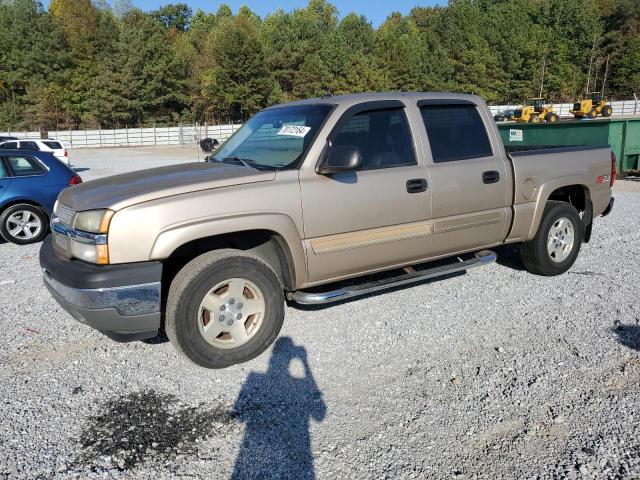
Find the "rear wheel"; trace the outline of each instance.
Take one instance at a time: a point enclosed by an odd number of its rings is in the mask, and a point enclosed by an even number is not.
[[[611,116],[613,112],[612,108],[610,105],[606,105],[602,108],[602,112],[601,112],[603,117],[611,117]]]
[[[577,210],[571,205],[565,202],[549,201],[545,208],[538,231],[532,240],[522,245],[522,259],[527,270],[531,273],[547,276],[559,275],[569,270],[575,261],[579,252],[583,238],[583,226]]]
[[[166,333],[175,348],[196,364],[208,368],[222,368],[250,360],[266,350],[279,334],[284,318],[284,292],[278,277],[271,267],[259,258],[237,250],[220,250],[206,253],[189,262],[174,278],[169,291],[166,310]]]
[[[47,232],[47,216],[41,209],[33,205],[27,204],[17,204],[6,209],[0,216],[0,233],[7,241],[15,244],[24,245],[41,241]]]
[[[540,119],[539,115],[535,114],[533,115],[531,115],[529,119],[529,123],[540,123],[541,120]]]

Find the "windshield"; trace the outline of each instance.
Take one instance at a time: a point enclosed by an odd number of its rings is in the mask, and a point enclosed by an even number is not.
[[[273,108],[262,111],[253,116],[246,124],[231,137],[211,156],[209,161],[242,163],[256,168],[273,169],[296,169],[300,160],[331,109],[332,105],[322,104]]]

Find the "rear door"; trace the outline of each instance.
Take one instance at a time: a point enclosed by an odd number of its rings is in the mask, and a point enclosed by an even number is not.
[[[9,170],[4,159],[0,156],[0,207],[4,199],[7,195],[8,190],[9,192],[9,187],[12,180],[10,177]]]
[[[398,264],[408,263],[425,257],[429,236],[429,199],[426,180],[426,166],[416,155],[415,136],[409,123],[404,103],[397,101],[372,101],[354,105],[344,111],[327,138],[327,146],[355,146],[361,151],[362,165],[357,171],[323,176],[315,172],[315,165],[300,171],[300,179],[309,277],[307,281],[311,283],[346,277]]]
[[[511,190],[512,186],[511,171],[507,169],[506,158],[490,122],[494,122],[481,106],[469,100],[423,100],[418,103],[427,138],[427,148],[430,152],[432,161],[429,167],[431,182],[433,235],[429,248],[431,256],[460,252],[493,245],[504,240],[511,220]]]

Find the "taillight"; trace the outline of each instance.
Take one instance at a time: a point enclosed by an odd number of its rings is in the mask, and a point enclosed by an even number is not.
[[[612,150],[611,152],[611,169],[610,186],[613,187],[617,174],[617,158],[614,152]]]
[[[80,176],[76,175],[75,175],[70,179],[69,184],[69,186],[77,185],[82,183],[82,180]]]
[[[63,153],[64,158],[65,157],[68,157],[68,153],[66,149],[65,149]]]

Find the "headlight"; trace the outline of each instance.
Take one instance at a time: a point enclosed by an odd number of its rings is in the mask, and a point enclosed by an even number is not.
[[[86,232],[104,234],[108,233],[109,225],[114,212],[114,211],[106,209],[99,210],[94,210],[79,212],[76,214],[73,222],[73,227],[74,229]]]

